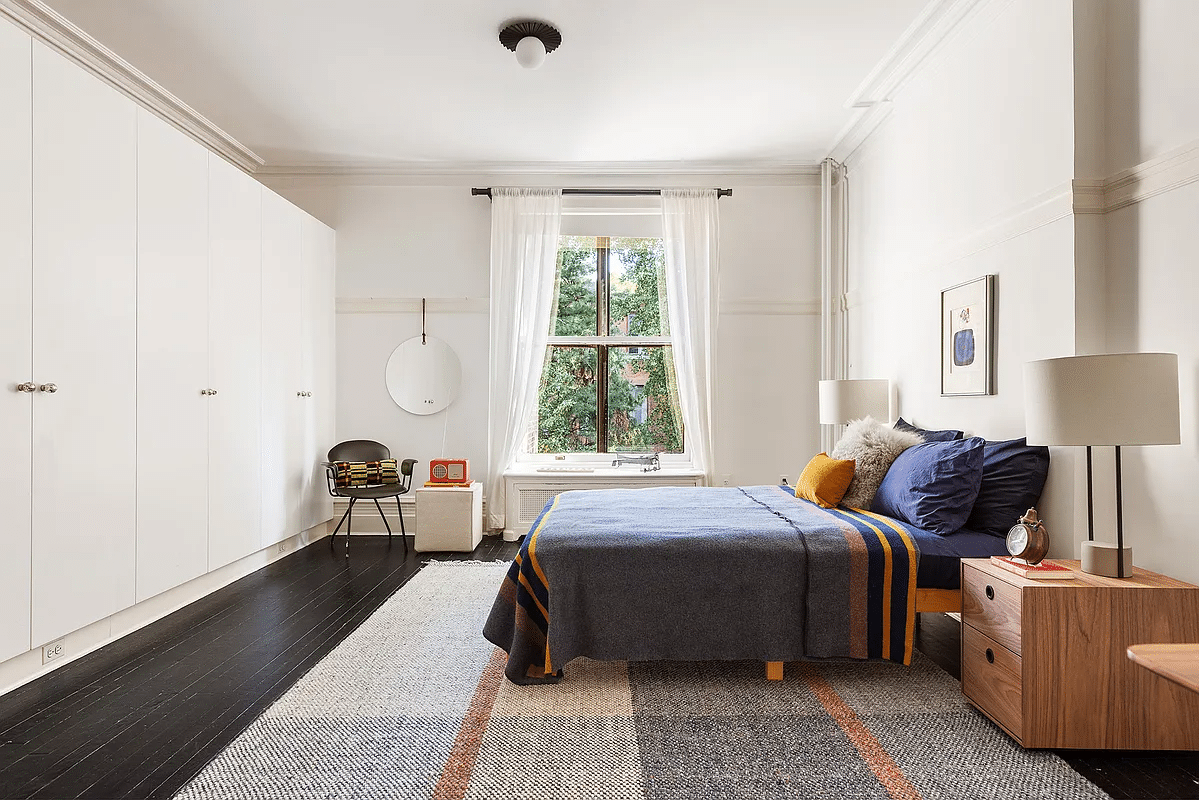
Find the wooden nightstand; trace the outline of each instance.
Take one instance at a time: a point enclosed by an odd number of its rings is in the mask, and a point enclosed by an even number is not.
[[[1063,581],[1030,581],[992,565],[988,559],[962,560],[962,690],[967,699],[1026,748],[1199,750],[1199,696],[1137,667],[1126,655],[1126,647],[1140,642],[1199,642],[1199,587],[1136,568],[1133,578],[1120,580],[1081,573],[1078,561],[1056,561],[1073,569],[1076,577]]]

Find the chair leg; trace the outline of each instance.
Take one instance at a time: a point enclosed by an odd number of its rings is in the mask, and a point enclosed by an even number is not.
[[[349,516],[353,503],[353,499],[352,499],[349,507],[340,520],[330,537],[330,545],[332,551],[333,549],[333,544],[335,537],[343,524]]]
[[[401,530],[401,536],[404,546],[405,557],[408,553],[408,548],[401,504],[399,494],[396,498]]]
[[[347,559],[349,555],[350,538],[352,526],[352,510],[357,498],[351,498],[351,503],[347,518],[346,533],[345,556]]]
[[[392,536],[392,532],[380,505],[377,499],[372,500],[376,506],[385,525],[385,527],[388,533],[389,541],[389,545]]]

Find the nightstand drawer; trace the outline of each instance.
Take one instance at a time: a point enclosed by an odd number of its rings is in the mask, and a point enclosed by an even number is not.
[[[967,625],[962,626],[962,693],[1018,740],[1022,739],[1022,664],[1021,657]]]
[[[1022,593],[1019,587],[1005,582],[972,567],[964,562],[962,572],[962,621],[1017,654],[1021,654],[1021,629]]]

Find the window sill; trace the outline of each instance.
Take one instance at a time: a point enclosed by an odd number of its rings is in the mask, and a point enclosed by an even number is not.
[[[630,481],[651,480],[657,477],[675,477],[694,478],[703,476],[703,472],[688,464],[672,465],[664,463],[660,469],[643,473],[641,467],[634,465],[615,467],[605,464],[589,464],[577,462],[546,462],[542,463],[530,462],[522,462],[508,467],[504,473],[504,477],[572,478],[615,478],[626,479]]]

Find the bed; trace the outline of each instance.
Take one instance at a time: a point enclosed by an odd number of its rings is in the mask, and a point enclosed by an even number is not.
[[[546,506],[528,534],[498,593],[483,631],[486,638],[509,653],[506,677],[519,684],[556,682],[565,664],[579,655],[604,660],[762,660],[769,678],[781,679],[783,662],[815,658],[878,659],[910,663],[916,612],[960,610],[959,559],[1004,553],[1004,542],[996,536],[963,529],[949,536],[936,535],[886,515],[846,508],[826,509],[798,497],[786,485],[733,488],[665,487],[564,492]]]

